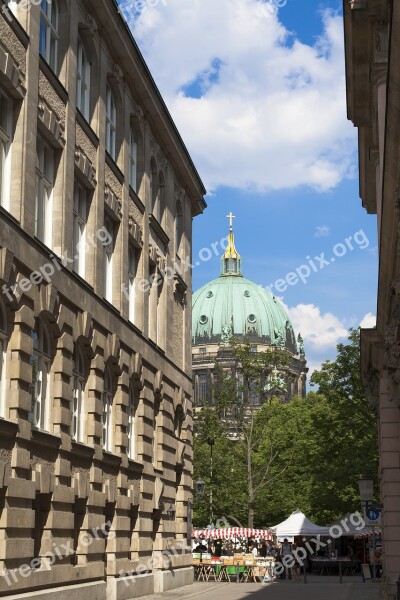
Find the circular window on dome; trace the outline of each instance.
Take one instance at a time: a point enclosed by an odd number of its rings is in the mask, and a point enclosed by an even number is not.
[[[254,314],[250,314],[248,317],[248,321],[251,323],[255,323],[257,320],[256,316]]]
[[[250,297],[250,292],[249,290],[245,290],[244,292],[244,296],[246,297]]]
[[[205,315],[201,315],[199,320],[201,324],[206,324],[208,321],[208,317]]]
[[[208,291],[206,295],[207,298],[211,298],[213,297],[213,293],[212,291]]]

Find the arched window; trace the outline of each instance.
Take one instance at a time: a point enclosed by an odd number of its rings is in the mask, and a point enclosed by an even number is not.
[[[112,418],[113,394],[113,376],[109,365],[106,365],[104,375],[103,407],[102,424],[103,435],[102,436],[102,446],[105,451],[111,452],[113,447],[112,430],[113,425]]]
[[[129,183],[131,188],[137,193],[137,173],[138,151],[138,146],[134,129],[132,124],[130,130],[129,153]]]
[[[158,200],[158,192],[159,188],[158,181],[158,174],[156,162],[152,157],[150,165],[150,198],[151,202],[150,211],[157,219],[156,212]]]
[[[40,30],[39,52],[49,65],[54,72],[58,75],[58,66],[57,62],[58,44],[59,37],[58,32],[58,8],[55,0],[42,0],[41,5]]]
[[[116,140],[117,118],[117,113],[115,97],[111,86],[108,81],[106,89],[106,149],[109,154],[113,160],[116,160]]]
[[[77,98],[76,103],[78,108],[87,121],[89,121],[90,115],[90,85],[91,67],[85,46],[81,36],[78,37],[77,56]]]
[[[184,227],[183,216],[183,209],[182,204],[179,199],[176,205],[175,226],[175,250],[177,255],[179,255],[183,234]]]
[[[42,319],[37,319],[35,329],[32,333],[33,345],[33,352],[31,357],[32,373],[31,396],[32,394],[32,408],[31,419],[33,426],[42,430],[49,431],[50,423],[50,380],[51,358],[51,350],[50,339],[47,328]]]
[[[157,214],[157,219],[160,224],[162,224],[162,222],[166,205],[166,195],[165,180],[164,176],[162,172],[160,172],[158,182],[158,191]]]
[[[136,413],[138,402],[137,395],[137,391],[133,383],[131,383],[129,391],[128,421],[127,434],[128,440],[128,444],[127,449],[128,457],[132,460],[136,460]]]
[[[79,345],[75,345],[73,376],[73,398],[72,421],[72,440],[83,443],[85,440],[85,386],[86,382],[85,371],[85,365],[84,356],[81,348]]]
[[[4,307],[2,303],[0,303],[0,417],[6,417],[6,369],[7,347],[7,323],[5,311]]]

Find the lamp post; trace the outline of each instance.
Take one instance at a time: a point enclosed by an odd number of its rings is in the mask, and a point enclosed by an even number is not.
[[[215,443],[215,441],[213,437],[207,437],[207,442],[210,447],[210,526],[213,522],[213,518],[214,520],[213,513],[213,447]]]
[[[194,497],[187,500],[188,504],[187,523],[188,528],[187,535],[188,544],[191,545],[192,535],[193,506],[194,502],[198,498],[202,498],[204,494],[205,488],[205,483],[202,479],[198,479],[194,485]]]
[[[361,477],[359,480],[359,489],[361,504],[365,518],[367,517],[366,513],[369,508],[373,506],[373,502],[374,484],[373,479],[366,477]],[[372,524],[373,538],[373,562],[372,566],[373,582],[376,578],[375,549],[376,549],[375,532],[375,526],[376,525]]]

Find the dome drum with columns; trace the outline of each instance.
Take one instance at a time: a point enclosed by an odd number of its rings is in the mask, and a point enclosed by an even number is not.
[[[293,327],[286,311],[280,302],[265,289],[243,277],[241,255],[236,251],[232,222],[234,216],[229,214],[230,224],[227,249],[221,259],[221,272],[220,277],[209,282],[196,292],[193,297],[192,325],[193,347],[193,371],[195,387],[195,401],[198,405],[203,404],[212,387],[212,371],[216,361],[224,363],[228,369],[229,341],[232,336],[238,341],[245,340],[254,346],[254,351],[288,350],[290,358],[289,363],[277,377],[285,379],[287,386],[281,386],[280,394],[287,401],[294,395],[305,396],[307,370],[302,337],[298,335],[297,342]]]

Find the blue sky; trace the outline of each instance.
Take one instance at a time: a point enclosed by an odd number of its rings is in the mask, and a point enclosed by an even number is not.
[[[376,308],[377,261],[376,217],[365,214],[358,192],[358,167],[356,131],[346,118],[342,16],[340,2],[327,0],[277,0],[282,7],[273,11],[273,0],[154,0],[139,13],[127,15],[135,37],[208,190],[206,213],[194,220],[194,259],[200,250],[222,239],[228,228],[227,213],[234,212],[237,247],[242,256],[244,276],[266,287],[297,269],[306,274],[310,259],[318,266],[321,253],[329,263],[315,272],[311,267],[305,283],[300,281],[281,292],[274,290],[286,305],[296,331],[302,333],[311,371],[325,359],[335,357],[335,345],[344,338],[349,326],[373,325]],[[194,268],[193,274],[194,290],[219,274],[219,256]],[[122,0],[123,7],[132,6],[133,0]]]

